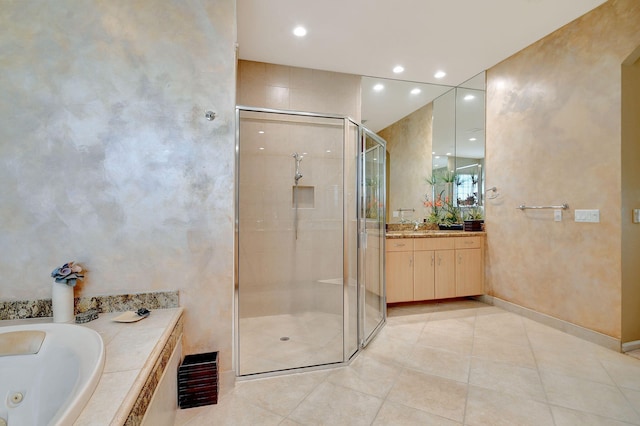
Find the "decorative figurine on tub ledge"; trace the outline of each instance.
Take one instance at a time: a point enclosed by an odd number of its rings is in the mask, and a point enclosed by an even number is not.
[[[74,321],[74,288],[78,279],[82,280],[85,276],[81,274],[83,268],[73,262],[68,262],[61,267],[56,269],[50,274],[54,279],[52,286],[52,299],[53,321],[56,323],[65,323]]]

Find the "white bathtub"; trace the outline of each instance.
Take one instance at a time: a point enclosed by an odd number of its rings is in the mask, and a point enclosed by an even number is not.
[[[10,332],[39,330],[45,332],[44,339],[37,353],[31,354],[39,342],[35,342],[31,345],[22,345],[26,339],[16,344],[12,341],[9,346],[5,345],[3,353],[13,352],[18,354],[0,356],[0,425],[3,419],[10,426],[46,425],[67,426],[73,424],[91,396],[101,376],[104,365],[105,353],[103,341],[99,334],[91,329],[73,324],[63,324],[43,323],[0,327],[0,341],[7,342],[9,336],[22,336],[29,333],[5,335],[3,340],[1,334]]]

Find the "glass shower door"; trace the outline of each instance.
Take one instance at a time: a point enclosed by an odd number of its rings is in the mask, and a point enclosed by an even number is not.
[[[343,262],[344,170],[344,119],[278,112],[241,110],[239,114],[238,162],[237,301],[237,372],[242,376],[342,362],[344,357]]]
[[[360,258],[361,266],[360,285],[361,333],[363,346],[367,344],[384,322],[386,318],[386,309],[384,277],[385,232],[386,228],[385,211],[385,161],[386,149],[384,141],[374,134],[363,128],[363,150],[361,166],[362,179],[361,192],[361,219],[360,223],[361,237],[361,251]]]

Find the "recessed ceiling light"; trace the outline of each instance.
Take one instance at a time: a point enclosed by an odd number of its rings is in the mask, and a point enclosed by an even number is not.
[[[373,90],[378,91],[380,91],[384,89],[384,85],[383,85],[380,83],[377,84],[373,86]]]
[[[417,88],[413,88],[415,89],[412,89],[410,93],[414,95],[416,95],[420,93],[421,93],[421,89]]]
[[[475,96],[470,94],[467,95],[463,97],[465,98],[462,98],[466,101],[469,101],[475,98]]]
[[[264,147],[260,147],[259,150],[264,150],[265,148]]]
[[[331,150],[326,150],[326,153],[331,153]]]
[[[434,158],[439,159],[440,159],[440,156],[437,156]]]
[[[470,141],[475,141],[478,139],[474,137],[473,137],[468,140]]]
[[[446,76],[446,73],[444,71],[440,70],[434,74],[434,76],[435,78],[440,79]]]
[[[259,134],[263,134],[266,132],[262,131],[258,131]]]
[[[397,74],[402,73],[404,71],[404,67],[400,65],[398,65],[393,68],[393,72]]]
[[[449,152],[446,153],[447,156],[451,156],[451,153]]]
[[[435,155],[435,151],[433,151],[432,154]]]
[[[297,26],[293,31],[293,34],[298,37],[304,37],[307,33],[307,29],[301,26]]]

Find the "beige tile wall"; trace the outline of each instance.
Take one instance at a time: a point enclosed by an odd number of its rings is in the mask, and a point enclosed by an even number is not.
[[[350,117],[359,123],[361,114],[360,76],[319,70],[241,60],[238,64],[238,104],[246,106],[345,115]]]
[[[486,224],[488,233],[487,282],[490,294],[509,301],[617,338],[621,337],[621,219],[630,213],[621,211],[621,64],[640,42],[640,3],[634,0],[614,0],[607,3],[488,70],[487,75],[487,186],[497,186],[501,197],[487,202]],[[521,211],[514,208],[523,202],[532,205],[558,204],[565,202],[570,205],[561,222],[554,222],[552,211]],[[600,209],[600,223],[574,223],[574,209]]]
[[[343,175],[342,168],[343,120],[306,119],[293,122],[287,121],[285,116],[248,113],[241,116],[240,128],[239,197],[239,238],[240,316],[247,317],[303,312],[316,307],[318,297],[324,292],[331,299],[341,295],[341,287],[337,285],[324,285],[318,281],[340,278],[342,274]],[[303,176],[299,181],[298,210],[294,209],[295,181],[295,163],[293,151],[303,156],[299,169]],[[341,312],[341,302],[332,308]],[[296,237],[295,214],[298,221]]]
[[[342,159],[343,129],[341,120],[282,119],[278,116],[242,114],[249,118],[241,120],[240,194],[240,317],[246,317],[303,312],[311,308],[332,313],[342,313],[342,291],[339,285],[319,282],[339,278],[342,274],[342,214],[343,182]],[[247,61],[239,61],[238,82],[238,105],[344,115],[360,120],[360,76]],[[298,184],[313,191],[314,207],[298,209],[298,240],[295,236],[293,200],[295,165],[292,152],[306,153],[300,166],[303,177]]]

